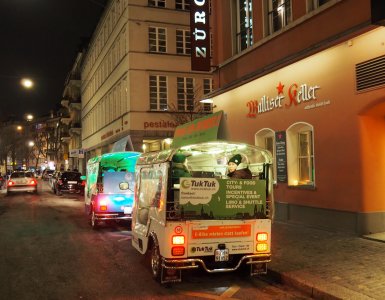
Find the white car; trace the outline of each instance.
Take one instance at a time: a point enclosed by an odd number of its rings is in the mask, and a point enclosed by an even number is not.
[[[12,173],[9,180],[8,179],[7,188],[7,195],[14,192],[30,192],[37,193],[37,180],[33,175],[33,173],[29,172],[25,172],[19,171],[21,172],[16,172]]]

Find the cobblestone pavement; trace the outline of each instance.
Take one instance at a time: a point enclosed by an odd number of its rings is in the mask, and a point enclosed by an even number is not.
[[[273,256],[272,261],[269,265],[269,272],[280,278],[284,283],[293,285],[309,293],[316,299],[385,299],[385,242],[378,240],[371,240],[347,234],[333,232],[297,225],[274,222],[272,230],[272,248]]]

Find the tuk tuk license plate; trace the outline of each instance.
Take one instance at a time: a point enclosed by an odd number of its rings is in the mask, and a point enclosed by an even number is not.
[[[227,261],[229,260],[229,250],[227,249],[216,249],[215,252],[215,260],[216,262]]]
[[[124,207],[124,214],[131,214],[132,212],[132,207]]]

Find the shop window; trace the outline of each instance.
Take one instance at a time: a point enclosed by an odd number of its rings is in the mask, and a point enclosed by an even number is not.
[[[268,6],[267,4],[268,12],[267,10],[268,30],[268,34],[271,34],[281,29],[286,26],[287,26],[291,19],[291,1],[289,0],[267,0]]]
[[[157,27],[149,27],[149,51],[152,52],[165,53],[166,51],[166,30],[165,28]]]
[[[155,75],[151,75],[149,78],[149,82],[150,104],[150,110],[155,111],[163,111],[167,110],[167,77],[165,76]]]
[[[269,151],[271,154],[273,158],[273,166],[276,167],[275,160],[275,133],[272,129],[266,128],[259,130],[255,135],[255,145],[265,149]],[[275,182],[276,180],[276,172],[274,167],[273,169],[273,176]]]
[[[176,0],[175,5],[177,10],[190,10],[190,0]]]
[[[194,79],[189,77],[178,77],[177,80],[177,93],[178,111],[193,111],[194,109]]]
[[[185,30],[180,29],[176,30],[176,48],[177,54],[181,54],[190,55],[191,51],[190,32],[189,30]]]
[[[234,13],[233,17],[235,21],[233,24],[234,30],[236,34],[235,37],[236,51],[240,52],[250,47],[253,43],[253,30],[252,7],[252,0],[234,0],[233,5],[233,9]]]
[[[164,8],[165,6],[165,2],[167,1],[163,0],[149,0],[148,3],[149,6],[157,7],[161,7]]]
[[[304,123],[296,123],[287,130],[287,154],[288,176],[288,184],[291,186],[315,186],[314,177],[314,151],[313,128],[310,124]]]

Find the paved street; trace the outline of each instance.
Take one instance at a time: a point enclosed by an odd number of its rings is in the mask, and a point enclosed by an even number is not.
[[[47,182],[40,183],[39,195],[23,193],[10,196],[0,195],[0,233],[2,237],[0,241],[0,299],[176,299],[305,299],[309,298],[289,287],[276,284],[257,278],[252,278],[236,273],[210,275],[200,271],[186,272],[183,278],[185,282],[169,287],[164,287],[152,280],[148,263],[131,247],[131,234],[126,224],[121,224],[110,227],[105,227],[97,231],[91,229],[83,212],[83,200],[76,195],[58,196],[49,191]]]

